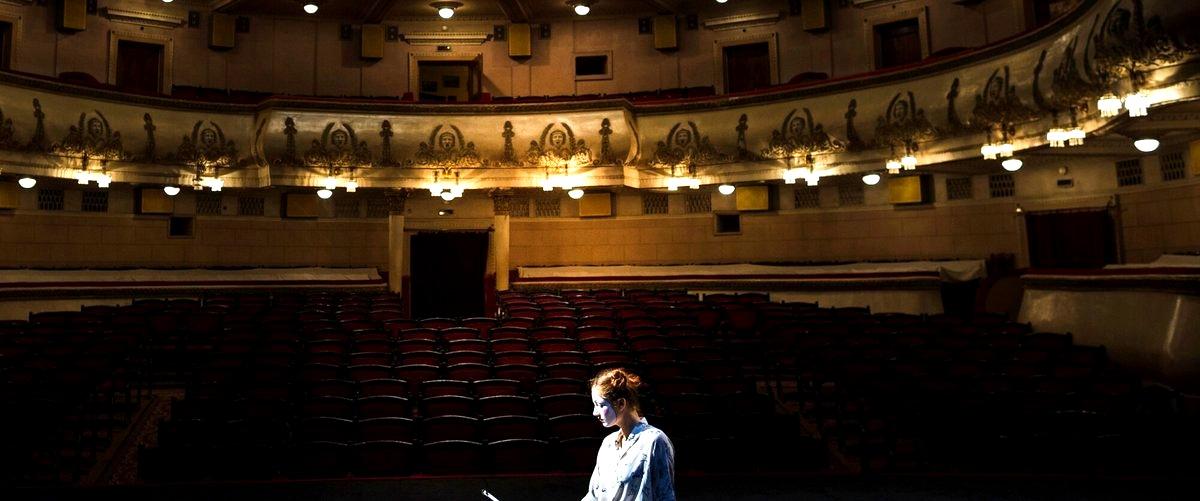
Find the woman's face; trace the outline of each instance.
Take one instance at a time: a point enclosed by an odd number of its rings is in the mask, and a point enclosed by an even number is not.
[[[593,404],[593,411],[592,415],[597,418],[604,427],[611,427],[617,425],[618,413],[610,401],[602,397],[597,387],[592,387],[591,393]]]

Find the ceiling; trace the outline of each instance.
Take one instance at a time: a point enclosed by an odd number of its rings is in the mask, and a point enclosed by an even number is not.
[[[317,0],[320,8],[314,17],[324,19],[374,23],[390,20],[428,19],[432,21],[439,20],[435,9],[429,5],[434,0]],[[574,16],[571,5],[565,0],[456,0],[464,5],[456,9],[456,17],[468,19],[506,19],[513,22],[530,22]],[[592,11],[589,16],[607,17],[692,12],[730,7],[739,2],[732,2],[722,5],[712,0],[592,0]],[[241,15],[292,17],[308,16],[302,10],[303,0],[209,0],[210,7],[216,11]],[[778,8],[787,8],[784,0],[751,0],[743,3],[764,4],[778,4]]]

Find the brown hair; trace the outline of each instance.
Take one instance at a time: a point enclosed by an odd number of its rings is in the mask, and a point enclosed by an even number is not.
[[[619,399],[625,399],[628,405],[634,410],[640,412],[639,391],[643,384],[639,376],[624,368],[612,368],[601,372],[591,379],[590,386],[599,389],[599,395],[611,402],[615,402]]]

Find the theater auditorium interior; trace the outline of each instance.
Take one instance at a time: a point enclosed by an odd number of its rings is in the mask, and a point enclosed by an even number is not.
[[[7,499],[446,499],[555,500],[585,498],[607,430],[593,414],[592,377],[617,366],[641,375],[640,413],[674,445],[674,486],[679,499],[1173,498],[1192,487],[1200,461],[1200,97],[1200,2],[1161,0],[0,0],[0,497]]]

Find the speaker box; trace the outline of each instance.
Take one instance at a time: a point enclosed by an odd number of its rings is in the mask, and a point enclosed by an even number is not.
[[[0,183],[0,209],[14,209],[18,208],[19,202],[19,188],[15,183],[9,182]]]
[[[829,17],[828,0],[801,0],[801,7],[802,29],[811,32],[819,32],[829,29]]]
[[[932,177],[928,175],[893,177],[888,178],[889,203],[896,204],[913,204],[928,203],[933,201],[933,186]]]
[[[371,25],[364,24],[361,29],[361,51],[360,56],[364,59],[382,59],[384,56],[385,27],[377,24]]]
[[[514,23],[509,25],[508,30],[508,44],[509,56],[514,58],[523,57],[530,57],[532,54],[530,25],[523,23]]]
[[[321,205],[320,200],[315,194],[309,193],[288,193],[283,196],[282,211],[283,217],[290,218],[318,218],[321,213]]]
[[[758,186],[746,186],[738,187],[735,192],[736,198],[736,207],[738,211],[765,211],[771,208],[770,186],[764,185]]]
[[[653,24],[653,32],[655,49],[664,50],[672,50],[678,48],[677,26],[676,17],[673,15],[660,15],[654,17]]]
[[[605,193],[586,193],[579,201],[579,213],[580,217],[607,217],[613,215],[612,193]]]
[[[169,197],[159,188],[138,188],[135,200],[135,211],[139,214],[172,214],[174,211],[174,197]]]
[[[214,49],[231,49],[235,47],[236,43],[236,17],[231,15],[218,13],[214,13],[210,15],[209,30],[209,48]]]
[[[87,13],[87,0],[57,0],[56,25],[58,30],[69,32],[81,31],[86,29]]]

